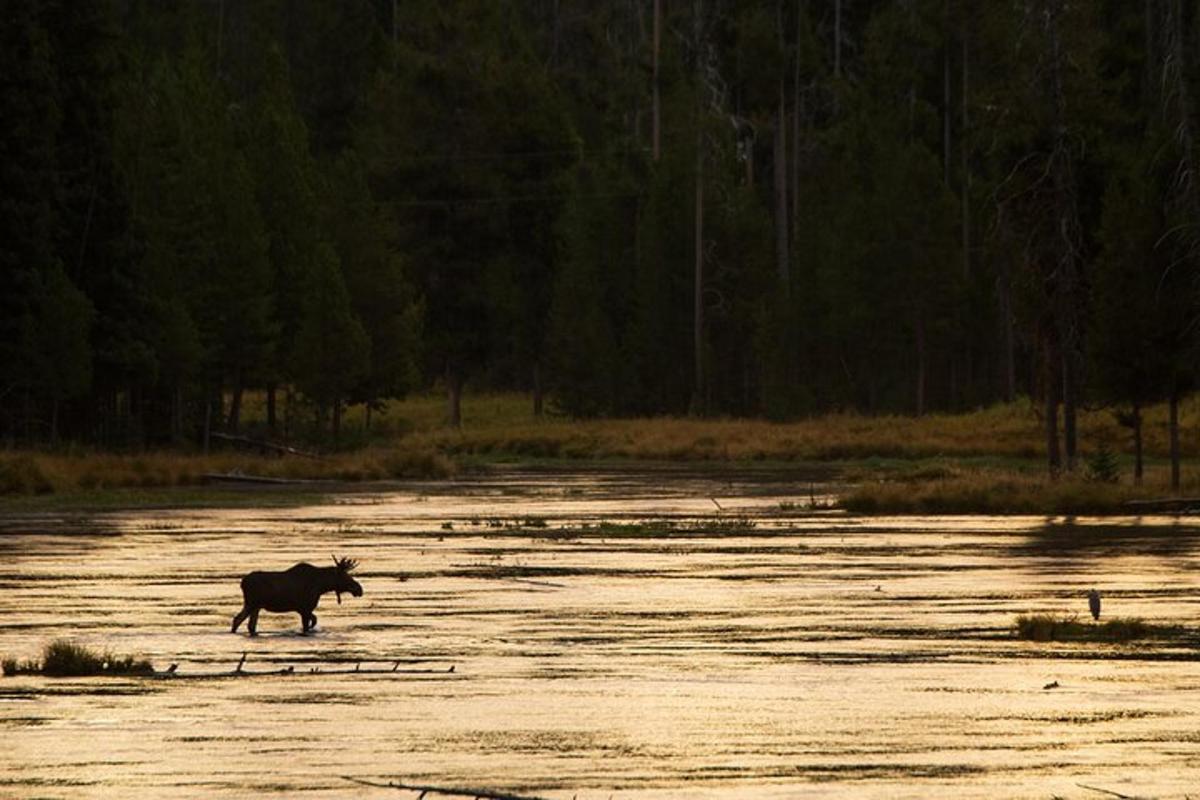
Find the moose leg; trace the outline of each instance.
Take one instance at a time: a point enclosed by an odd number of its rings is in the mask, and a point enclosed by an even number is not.
[[[236,633],[241,624],[251,613],[248,607],[244,607],[240,612],[234,616],[231,629],[231,633]]]
[[[257,636],[257,625],[260,609],[256,608],[251,611],[249,619],[248,628],[250,636]]]

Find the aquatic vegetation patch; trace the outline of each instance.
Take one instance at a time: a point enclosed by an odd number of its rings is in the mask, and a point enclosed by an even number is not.
[[[1146,639],[1179,636],[1184,632],[1179,627],[1154,625],[1138,618],[1116,618],[1101,622],[1092,622],[1081,620],[1076,616],[1042,615],[1019,615],[1015,622],[1015,634],[1017,638],[1036,642],[1099,642],[1118,643]]]
[[[56,677],[78,677],[82,676],[148,674],[155,672],[149,661],[132,656],[116,656],[110,653],[100,653],[65,639],[59,639],[48,644],[44,649],[42,659],[21,661],[7,657],[0,662],[5,675],[34,674]]]
[[[692,537],[697,534],[738,534],[750,531],[757,527],[758,521],[747,515],[727,515],[716,514],[710,517],[649,519],[633,522],[621,522],[603,521],[596,525],[584,524],[576,529],[564,528],[559,531],[559,538],[578,538],[567,534],[582,536],[608,538],[648,538],[678,536]]]

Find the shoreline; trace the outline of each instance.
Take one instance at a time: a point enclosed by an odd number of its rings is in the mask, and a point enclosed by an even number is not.
[[[742,483],[795,482],[797,495],[837,495],[833,505],[812,509],[818,511],[839,510],[862,516],[989,515],[1081,515],[1123,518],[1154,515],[1186,516],[1200,509],[1200,492],[1172,496],[1161,481],[1165,467],[1156,464],[1143,487],[1097,481],[1070,474],[1051,481],[1033,463],[997,465],[993,459],[939,459],[912,460],[780,461],[673,461],[626,459],[500,459],[473,462],[449,475],[439,477],[320,479],[259,478],[252,473],[243,472],[173,485],[123,485],[0,495],[0,517],[27,514],[158,509],[288,507],[326,502],[338,496],[451,486],[460,481],[502,478],[506,472],[542,475],[549,481],[558,476],[589,474],[673,478],[727,476]],[[807,511],[801,502],[789,509],[799,514]]]

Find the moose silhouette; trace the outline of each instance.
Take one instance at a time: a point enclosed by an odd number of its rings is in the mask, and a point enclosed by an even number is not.
[[[259,611],[264,610],[278,613],[295,612],[300,615],[303,635],[308,633],[318,624],[314,612],[322,594],[335,591],[339,605],[343,591],[359,598],[363,593],[362,586],[348,574],[359,565],[356,560],[334,556],[334,567],[317,567],[305,562],[299,563],[284,571],[253,571],[244,576],[241,581],[244,603],[243,608],[233,618],[231,632],[236,632],[243,621],[249,618],[248,629],[250,636],[256,636]]]

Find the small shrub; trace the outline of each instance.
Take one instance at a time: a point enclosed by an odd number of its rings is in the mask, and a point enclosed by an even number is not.
[[[1115,454],[1102,442],[1096,452],[1087,459],[1085,470],[1086,479],[1093,482],[1110,483],[1117,483],[1119,479],[1119,466]]]
[[[15,659],[6,658],[1,663],[5,676],[13,676],[23,674],[42,674],[42,667],[41,663],[35,660],[19,661]]]
[[[395,450],[384,455],[380,461],[384,473],[389,477],[398,479],[405,478],[414,478],[421,479],[450,477],[456,473],[456,466],[452,460],[435,450]]]

